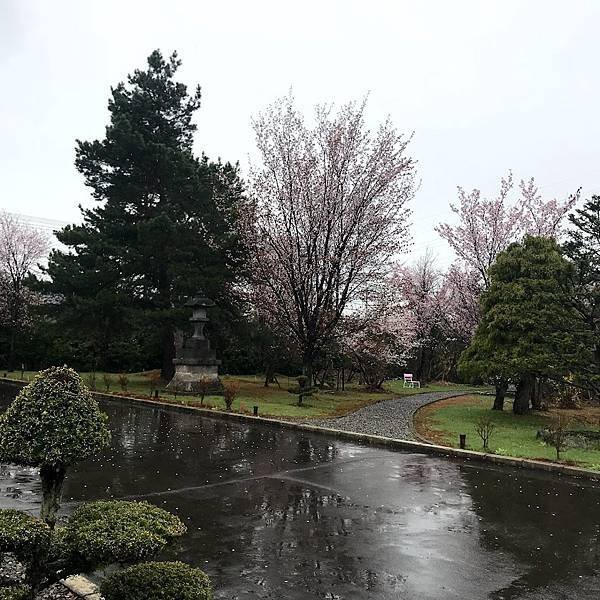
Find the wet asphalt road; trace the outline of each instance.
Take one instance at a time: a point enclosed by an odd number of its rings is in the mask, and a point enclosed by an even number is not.
[[[400,599],[421,600],[520,599],[527,600],[598,599],[600,587],[600,490],[586,483],[497,468],[476,466],[423,455],[363,447],[313,434],[228,422],[165,409],[111,401],[102,406],[109,414],[113,437],[112,449],[97,460],[84,463],[69,475],[65,497],[67,511],[78,501],[101,498],[143,498],[178,514],[188,524],[188,532],[164,558],[178,558],[203,567],[214,580],[217,599]],[[0,506],[37,510],[40,489],[35,470],[3,466],[0,475]]]

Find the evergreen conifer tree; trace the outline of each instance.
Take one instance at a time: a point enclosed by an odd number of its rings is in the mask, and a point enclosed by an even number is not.
[[[512,411],[519,415],[529,412],[529,402],[537,376],[559,380],[590,365],[589,339],[580,316],[573,306],[575,270],[573,264],[564,257],[555,241],[544,237],[526,236],[522,243],[514,243],[502,252],[489,270],[490,286],[481,299],[482,319],[472,341],[461,357],[460,370],[466,375],[491,379],[501,377],[516,383],[518,389]]]
[[[196,127],[192,119],[200,104],[200,88],[189,94],[186,86],[174,79],[180,63],[176,54],[165,60],[157,49],[149,56],[147,69],[136,71],[112,90],[108,106],[111,118],[103,140],[77,142],[76,165],[98,204],[92,208],[82,208],[83,224],[66,226],[57,235],[68,251],[57,250],[52,253],[47,270],[51,280],[49,289],[61,299],[57,317],[61,328],[80,341],[80,348],[94,355],[94,366],[116,368],[114,356],[121,357],[117,362],[127,362],[128,353],[160,358],[163,376],[168,378],[172,375],[173,341],[174,329],[185,322],[186,314],[180,309],[184,298],[201,288],[227,310],[234,305],[233,290],[240,276],[244,261],[244,253],[237,227],[243,199],[243,190],[236,165],[211,161],[205,156],[195,157],[192,146]]]

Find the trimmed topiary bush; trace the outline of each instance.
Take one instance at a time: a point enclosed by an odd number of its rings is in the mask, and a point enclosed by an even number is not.
[[[67,366],[50,368],[39,373],[32,382],[23,389],[0,418],[0,460],[39,467],[43,495],[40,516],[53,528],[60,503],[66,470],[71,465],[94,455],[109,445],[110,435],[106,425],[107,419],[77,373]]]
[[[11,552],[20,560],[28,563],[47,552],[50,544],[51,530],[49,526],[41,520],[22,512],[11,509],[0,509],[0,553]]]
[[[47,557],[49,562],[64,561],[68,559],[68,550],[65,541],[65,526],[56,526],[52,531],[52,535],[50,540],[50,544]]]
[[[0,600],[29,600],[31,597],[31,590],[26,586],[20,585],[15,586],[5,587],[0,588]]]
[[[101,587],[101,592],[106,600],[209,600],[213,598],[211,585],[208,576],[201,570],[180,562],[151,562],[132,566],[115,573],[104,581]]]
[[[90,503],[77,508],[64,526],[54,527],[67,467],[96,453],[108,444],[110,437],[106,424],[107,420],[77,374],[67,367],[44,370],[18,396],[0,419],[0,460],[39,466],[43,497],[40,519],[15,510],[0,510],[0,553],[12,552],[25,569],[10,587],[10,578],[2,578],[7,585],[0,587],[0,600],[28,600],[60,578],[81,571],[82,567],[91,569],[113,563],[132,563],[153,558],[176,537],[185,533],[186,528],[179,518],[157,507],[144,502],[102,501]],[[211,599],[209,579],[202,572],[185,566],[171,566],[166,564],[157,568],[160,574],[141,565],[142,582],[157,593],[125,594],[123,598],[198,600]]]
[[[68,552],[76,562],[97,566],[114,562],[129,563],[153,558],[171,541],[185,533],[186,528],[179,518],[156,506],[143,502],[111,501],[98,501],[82,505],[76,509],[64,529],[64,543]]]

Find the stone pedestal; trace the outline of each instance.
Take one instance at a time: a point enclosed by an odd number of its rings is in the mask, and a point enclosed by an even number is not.
[[[222,386],[217,369],[222,362],[216,358],[215,352],[210,347],[210,343],[204,333],[204,325],[208,322],[207,309],[216,305],[213,301],[199,294],[187,302],[185,306],[191,307],[193,312],[190,322],[194,324],[194,334],[189,338],[185,339],[181,335],[176,345],[176,357],[173,361],[175,372],[173,379],[167,384],[167,389],[176,390],[182,392],[192,392],[197,391],[194,384],[203,379],[208,381],[210,385],[210,392],[220,391]]]

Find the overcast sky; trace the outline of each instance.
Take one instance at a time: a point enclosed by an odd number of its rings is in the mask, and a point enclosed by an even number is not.
[[[74,140],[100,138],[108,121],[107,102],[110,86],[123,79],[157,47],[167,54],[176,49],[184,63],[179,78],[191,86],[201,84],[204,98],[198,117],[197,151],[246,165],[254,146],[250,117],[292,86],[300,105],[308,112],[317,102],[343,102],[370,93],[368,115],[373,124],[389,115],[400,130],[415,134],[410,153],[417,159],[421,186],[413,204],[415,255],[430,247],[445,260],[449,252],[432,228],[438,221],[451,218],[447,204],[456,198],[456,186],[481,188],[484,193],[495,194],[500,177],[511,168],[516,179],[535,176],[543,195],[562,198],[582,186],[584,195],[600,192],[600,76],[600,0],[436,1],[319,1],[285,2],[280,0],[196,1],[105,0],[97,1],[0,0],[0,139],[1,209],[64,221],[79,220],[78,203],[90,204],[89,194],[74,166]]]

